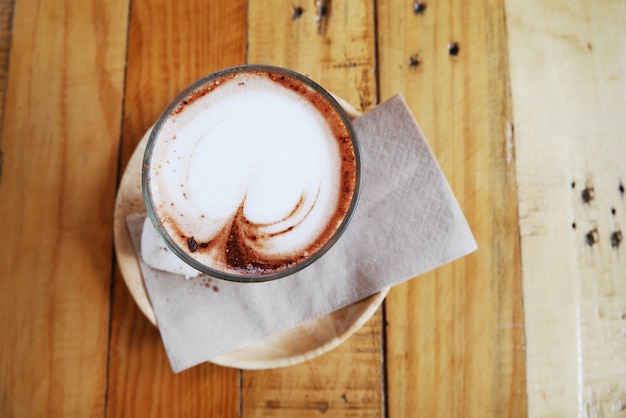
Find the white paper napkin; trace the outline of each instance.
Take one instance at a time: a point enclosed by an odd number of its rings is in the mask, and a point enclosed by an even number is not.
[[[468,225],[450,188],[419,128],[402,97],[398,95],[354,121],[362,151],[362,187],[359,205],[350,225],[339,241],[317,262],[292,276],[266,283],[234,283],[204,276],[188,279],[182,276],[153,269],[140,260],[141,270],[173,372],[178,372],[271,335],[295,327],[307,320],[324,315],[474,251],[476,244]],[[128,216],[127,223],[136,251],[140,255],[141,235],[145,213]]]

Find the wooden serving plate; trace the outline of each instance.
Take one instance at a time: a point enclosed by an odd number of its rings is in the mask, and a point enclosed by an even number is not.
[[[245,347],[209,360],[213,363],[225,366],[243,369],[263,369],[290,366],[314,358],[338,346],[364,325],[380,306],[389,289],[387,288],[374,295],[324,316],[310,320],[295,328],[267,338]],[[152,323],[157,326],[156,317],[145,288],[137,257],[126,224],[126,219],[129,214],[145,212],[141,183],[141,171],[144,151],[151,129],[149,129],[136,147],[123,174],[117,194],[114,216],[114,238],[116,254],[121,273],[132,296],[141,310]],[[336,98],[352,120],[360,114],[353,107],[340,98]]]

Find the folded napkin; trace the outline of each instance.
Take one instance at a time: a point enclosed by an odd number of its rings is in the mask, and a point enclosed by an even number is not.
[[[141,270],[173,372],[178,372],[269,336],[295,327],[309,319],[324,315],[474,251],[477,245],[449,185],[401,95],[397,96],[353,121],[362,152],[362,180],[360,201],[352,221],[342,237],[322,258],[296,274],[275,281],[260,283],[234,283],[202,275],[187,280],[183,276],[151,268],[139,256]],[[145,214],[132,214],[126,220],[137,253],[141,255],[141,237]]]

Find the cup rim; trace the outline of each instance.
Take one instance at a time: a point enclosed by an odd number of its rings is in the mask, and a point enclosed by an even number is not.
[[[148,216],[159,236],[170,250],[184,262],[200,272],[215,278],[236,282],[245,283],[264,282],[287,277],[305,268],[320,259],[342,236],[354,215],[358,204],[361,190],[361,155],[358,137],[350,119],[347,114],[335,98],[319,84],[307,77],[290,69],[272,65],[258,64],[245,64],[222,69],[202,77],[177,94],[161,114],[155,123],[149,136],[143,158],[142,173],[142,193]],[[160,220],[153,201],[150,185],[150,171],[152,152],[157,141],[162,127],[171,114],[193,93],[212,80],[232,74],[256,72],[254,71],[270,72],[277,73],[297,80],[310,87],[330,104],[341,119],[349,133],[355,158],[355,167],[356,171],[354,192],[346,214],[330,238],[317,250],[304,260],[284,269],[264,274],[240,274],[219,270],[206,265],[193,258],[172,239]]]

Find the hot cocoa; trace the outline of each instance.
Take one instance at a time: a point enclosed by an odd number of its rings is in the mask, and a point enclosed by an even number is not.
[[[243,66],[225,70],[201,80],[182,93],[170,106],[156,124],[147,146],[144,163],[144,195],[153,222],[172,250],[184,260],[199,270],[227,278],[262,278],[306,265],[330,246],[344,228],[356,202],[359,179],[359,155],[355,135],[348,120],[332,97],[319,86],[302,76],[281,68],[265,66]]]

